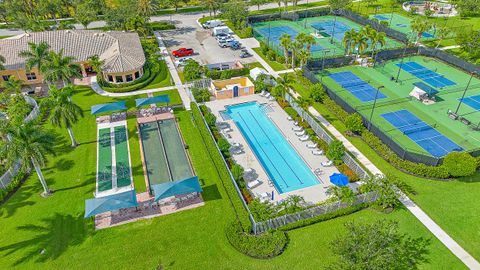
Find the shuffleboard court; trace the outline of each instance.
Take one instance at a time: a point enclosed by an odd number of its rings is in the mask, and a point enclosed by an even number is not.
[[[367,82],[357,76],[351,72],[347,71],[348,72],[340,72],[329,75],[333,80],[339,84],[362,102],[367,102],[375,100],[375,95],[379,99],[387,98],[388,97],[381,92],[379,90],[377,95],[377,89],[372,86]]]
[[[126,133],[127,131],[125,126],[118,126],[114,128],[115,140],[115,147],[116,167],[117,183],[117,187],[122,187],[131,185],[130,160],[129,162],[128,144],[127,137]]]
[[[104,191],[112,189],[112,160],[111,137],[111,133],[110,128],[103,128],[99,129],[98,152],[98,166],[97,171],[98,191]]]
[[[434,87],[441,88],[456,85],[456,83],[446,78],[442,75],[425,67],[420,64],[416,62],[411,61],[411,62],[398,63],[397,66],[418,78],[429,84]]]
[[[469,106],[478,111],[480,111],[480,95],[474,95],[476,96],[472,96],[463,98],[462,103],[463,103]],[[460,98],[459,100],[461,100]]]
[[[428,152],[433,156],[438,157],[442,157],[453,151],[464,151],[461,147],[439,132],[433,127],[423,121],[409,111],[407,110],[400,110],[380,115],[387,121]]]
[[[152,122],[148,123],[144,123],[140,124],[140,133],[142,142],[145,165],[147,170],[147,174],[150,185],[164,183],[172,180],[171,179],[165,154],[164,153],[164,149],[158,129],[158,125],[157,122]]]

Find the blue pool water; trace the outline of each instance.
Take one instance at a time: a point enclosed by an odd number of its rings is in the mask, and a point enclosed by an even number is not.
[[[271,120],[268,117],[261,106],[255,102],[250,102],[227,107],[226,113],[232,118],[267,173],[272,180],[279,193],[282,193],[296,190],[319,184],[318,180],[313,173]]]

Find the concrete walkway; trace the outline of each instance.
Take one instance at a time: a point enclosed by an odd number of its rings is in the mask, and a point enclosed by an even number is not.
[[[451,46],[440,47],[439,49],[442,50],[454,49],[462,47],[459,45],[453,45]]]
[[[161,36],[159,32],[154,32],[155,36],[158,42],[160,50],[163,55],[172,77],[175,84],[176,89],[177,88],[183,103],[186,110],[190,110],[190,106],[191,100],[189,96],[186,92],[186,90],[178,74],[177,70],[173,61],[170,56]]]
[[[405,194],[402,191],[399,198],[402,204],[439,240],[457,257],[468,267],[471,269],[476,269],[480,270],[480,263],[467,252],[454,240],[419,207]],[[334,136],[344,144],[345,148],[355,156],[357,160],[363,164],[373,175],[383,175],[383,173],[340,132],[327,120],[317,111],[313,107],[309,107],[309,112]],[[277,77],[279,72],[274,71],[264,60],[249,47],[247,46],[249,50],[262,65],[272,76]],[[298,94],[291,90],[294,95],[298,97]],[[247,45],[252,43],[250,42],[242,42]]]

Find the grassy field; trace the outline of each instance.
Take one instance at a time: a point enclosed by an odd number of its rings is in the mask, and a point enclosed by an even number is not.
[[[416,56],[407,58],[404,61],[414,61],[431,70],[435,70],[442,75],[456,83],[455,85],[436,89],[440,91],[437,95],[437,103],[430,105],[426,105],[414,99],[409,99],[409,94],[414,88],[413,83],[422,81],[404,70],[400,71],[399,83],[389,79],[396,76],[398,69],[397,65],[401,60],[390,61],[385,64],[374,69],[356,66],[350,66],[328,70],[330,74],[346,71],[350,71],[376,88],[382,86],[386,87],[380,90],[387,98],[379,99],[376,105],[373,116],[373,123],[380,128],[391,138],[410,151],[428,154],[428,152],[393,126],[380,115],[386,113],[406,109],[413,113],[422,120],[435,128],[440,132],[468,151],[479,148],[480,134],[459,121],[452,121],[448,116],[447,111],[456,109],[469,80],[470,76],[462,71],[430,58]],[[361,101],[326,75],[322,80],[343,99],[364,116],[369,117],[373,106],[373,101],[365,102]],[[480,122],[480,118],[475,109],[463,103],[458,113],[471,121],[475,126]],[[480,95],[480,80],[473,78],[465,97]]]
[[[384,218],[397,221],[402,232],[415,237],[421,236],[431,240],[428,257],[429,262],[420,266],[420,269],[464,269],[465,267],[406,210],[400,209],[388,215],[371,210],[366,210],[347,216],[289,232],[290,243],[285,253],[271,260],[256,260],[240,254],[229,245],[224,234],[225,225],[233,219],[234,213],[213,163],[206,151],[197,128],[193,125],[189,112],[181,111],[176,113],[182,135],[189,146],[188,150],[204,191],[205,206],[162,217],[137,222],[99,231],[93,231],[93,219],[83,219],[84,200],[91,197],[95,187],[96,119],[88,113],[91,105],[98,103],[119,100],[99,96],[87,88],[82,88],[76,92],[73,98],[85,111],[85,116],[73,128],[80,145],[75,149],[70,148],[67,131],[46,126],[57,135],[56,143],[58,155],[51,157],[44,171],[47,182],[56,191],[52,197],[44,199],[39,196],[41,187],[35,174],[30,176],[21,188],[1,207],[0,268],[35,269],[126,269],[132,267],[132,258],[140,258],[135,263],[135,269],[153,269],[161,263],[166,269],[314,269],[322,268],[337,259],[327,246],[337,236],[345,232],[342,224],[349,220],[372,222]],[[140,176],[140,153],[131,146],[139,144],[131,133],[136,133],[132,120],[128,119],[133,173]],[[134,178],[135,185],[139,189],[141,179]],[[127,104],[131,105],[135,97],[127,98]]]
[[[403,180],[414,190],[414,194],[409,195],[421,208],[455,240],[473,256],[478,260],[480,260],[480,217],[476,206],[480,201],[477,195],[480,191],[480,172],[472,176],[451,181],[441,181],[429,180],[413,176],[398,170],[382,158],[359,137],[347,137],[352,144],[383,172],[387,172]],[[323,104],[314,102],[313,107],[343,134],[346,130],[346,126]],[[308,97],[309,93],[308,89],[303,85],[297,81],[291,85],[301,96]]]

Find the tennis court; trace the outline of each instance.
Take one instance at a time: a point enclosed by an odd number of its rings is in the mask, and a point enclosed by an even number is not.
[[[328,20],[330,21],[315,22],[310,24],[311,28],[312,27],[316,30],[322,32],[327,33],[326,37],[330,36],[333,36],[337,41],[342,42],[345,32],[349,31],[352,27],[340,21],[332,21]]]
[[[397,66],[413,75],[434,87],[440,88],[444,88],[444,87],[456,85],[456,83],[446,78],[442,75],[425,67],[418,63],[413,61],[409,61],[411,62],[407,62],[396,64]]]
[[[439,132],[433,127],[423,121],[407,110],[401,110],[383,114],[382,117],[399,130],[406,136],[423,148],[433,156],[436,157],[442,157],[453,151],[463,151],[463,148],[462,148]]]
[[[366,102],[375,100],[375,96],[377,96],[377,99],[381,99],[388,98],[379,90],[377,94],[377,89],[372,86],[367,82],[358,77],[351,72],[340,72],[329,75],[329,77],[339,84],[362,102]]]
[[[259,28],[258,30],[265,39],[273,42],[276,46],[280,47],[280,39],[283,34],[287,34],[291,36],[291,40],[293,41],[295,39],[299,32],[295,30],[288,26],[274,26],[276,27],[264,28]],[[311,53],[318,52],[323,50],[323,47],[317,44],[316,44],[310,47],[310,49]]]
[[[396,13],[387,13],[383,14],[370,15],[370,19],[376,19],[380,21],[385,21],[389,23],[389,27],[395,30],[405,34],[412,40],[416,39],[416,34],[412,31],[411,27],[412,19],[409,18]],[[435,38],[435,29],[433,28],[428,31],[422,33],[422,39],[431,39]]]
[[[480,111],[480,95],[475,95],[477,96],[472,96],[463,98],[463,100],[461,99],[458,100],[462,100],[462,104],[463,103],[469,106],[477,111]]]

